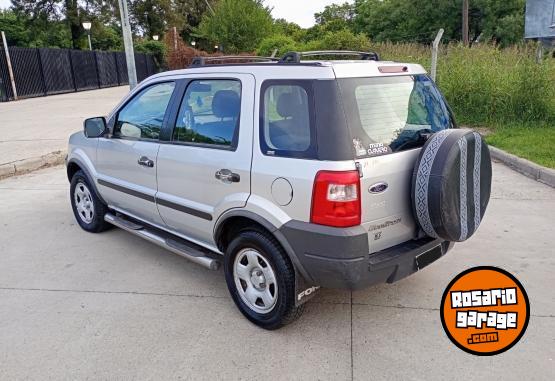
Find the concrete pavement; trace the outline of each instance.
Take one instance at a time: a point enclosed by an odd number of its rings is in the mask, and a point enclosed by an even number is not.
[[[249,323],[236,309],[228,295],[222,272],[211,272],[118,229],[97,235],[83,233],[74,220],[68,200],[68,185],[62,166],[0,181],[0,379],[211,379],[307,379],[312,380],[423,379],[547,379],[555,375],[555,232],[553,226],[555,211],[555,190],[525,177],[499,164],[495,164],[493,197],[481,229],[469,242],[457,245],[452,253],[415,275],[393,285],[384,285],[357,292],[324,290],[308,305],[303,317],[294,324],[275,332],[266,332]],[[476,357],[461,351],[450,342],[442,330],[438,309],[443,290],[456,274],[477,264],[498,266],[516,274],[530,296],[532,315],[528,329],[522,340],[508,352],[494,357]]]
[[[0,165],[11,163],[27,159],[36,159],[53,152],[66,150],[69,135],[83,128],[83,120],[90,117],[105,115],[111,111],[129,90],[128,86],[110,88],[44,97],[27,99],[15,102],[0,103]]]

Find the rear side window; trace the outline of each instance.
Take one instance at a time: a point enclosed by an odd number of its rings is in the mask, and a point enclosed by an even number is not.
[[[192,81],[188,86],[181,104],[173,135],[173,141],[178,143],[199,144],[225,148],[236,147],[239,126],[241,103],[241,83],[237,80],[221,80],[202,80]]]
[[[314,156],[314,135],[312,125],[313,94],[312,87],[309,81],[270,81],[263,84],[261,93],[260,134],[260,142],[263,153],[267,155],[277,156],[307,158]]]
[[[353,139],[353,143],[357,156],[373,156],[420,147],[425,143],[430,134],[446,129],[455,127],[451,113],[443,97],[431,79],[423,74],[414,76],[405,76],[374,78],[352,78],[339,80],[349,128]]]
[[[166,111],[175,87],[175,82],[168,82],[154,85],[143,90],[130,101],[119,111],[116,124],[113,136],[123,138],[158,140],[163,123]]]

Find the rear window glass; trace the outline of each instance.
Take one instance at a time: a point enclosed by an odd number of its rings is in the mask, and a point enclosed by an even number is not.
[[[348,123],[353,139],[353,145],[357,156],[375,156],[420,147],[425,143],[430,134],[445,129],[454,127],[451,114],[443,97],[431,79],[425,75],[407,76],[372,78],[352,78],[339,80]]]
[[[304,157],[312,148],[311,115],[311,89],[308,84],[289,82],[277,83],[273,82],[263,86],[262,93],[261,134],[261,144],[263,152],[268,155],[295,157]]]

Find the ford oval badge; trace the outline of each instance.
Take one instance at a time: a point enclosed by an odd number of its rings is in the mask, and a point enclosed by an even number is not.
[[[388,188],[388,184],[385,182],[380,182],[369,187],[369,192],[373,194],[379,194],[385,192]]]

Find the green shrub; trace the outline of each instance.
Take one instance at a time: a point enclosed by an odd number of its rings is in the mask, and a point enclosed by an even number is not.
[[[165,57],[166,53],[166,46],[163,42],[159,41],[149,40],[145,40],[139,42],[135,44],[135,51],[139,53],[152,54],[157,62],[159,67],[165,67],[166,65]]]
[[[270,37],[263,39],[259,46],[257,50],[257,54],[261,56],[271,56],[276,48],[278,50],[277,57],[283,56],[287,52],[299,50],[299,44],[294,40],[290,37],[282,35],[275,35]]]
[[[370,50],[371,45],[369,40],[364,34],[354,34],[352,31],[345,29],[337,31],[325,33],[322,39],[310,41],[305,44],[305,50],[345,50],[366,51]]]

